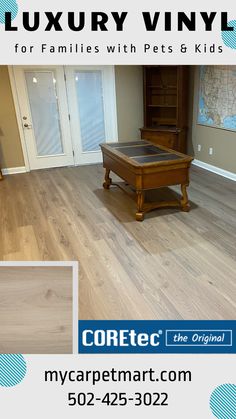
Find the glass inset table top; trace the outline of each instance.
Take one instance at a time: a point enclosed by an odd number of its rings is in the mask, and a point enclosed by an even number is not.
[[[107,144],[115,150],[120,153],[124,156],[140,164],[168,161],[178,160],[184,157],[176,153],[172,150],[169,150],[165,148],[161,148],[161,146],[156,145],[144,140],[139,140],[141,141],[123,142],[113,143]]]
[[[177,160],[181,158],[180,156],[173,154],[168,153],[168,154],[157,155],[153,155],[143,156],[133,158],[133,160],[134,160],[139,163],[151,163],[165,161]]]
[[[142,156],[153,155],[163,153],[163,150],[159,149],[159,148],[152,145],[143,145],[139,146],[132,146],[128,147],[128,146],[117,149],[125,155],[129,157],[135,158],[137,156]]]

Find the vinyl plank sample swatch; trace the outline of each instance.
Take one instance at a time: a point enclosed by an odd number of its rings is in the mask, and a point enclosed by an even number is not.
[[[0,353],[6,353],[49,354],[72,353],[72,327],[73,322],[72,305],[72,292],[73,288],[72,267],[47,266],[43,267],[0,267]]]

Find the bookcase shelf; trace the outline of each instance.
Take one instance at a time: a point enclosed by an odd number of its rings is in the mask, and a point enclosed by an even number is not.
[[[144,104],[144,126],[141,130],[141,138],[149,140],[161,144],[179,151],[186,152],[187,134],[188,112],[187,100],[188,94],[188,66],[169,66],[143,66]]]

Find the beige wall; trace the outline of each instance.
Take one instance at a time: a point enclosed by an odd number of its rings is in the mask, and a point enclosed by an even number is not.
[[[199,78],[199,67],[191,67],[190,88],[192,91],[192,100],[190,91],[190,101],[189,105],[190,109],[190,114],[192,117],[192,127],[190,124],[189,137],[189,152],[194,155],[195,159],[199,160],[223,169],[236,173],[236,132],[220,129],[198,125],[196,122],[197,118],[198,106]],[[213,147],[213,155],[209,155],[209,147]],[[197,148],[197,144],[201,144],[201,152],[198,152]],[[191,113],[191,108],[193,109],[192,114]]]
[[[140,139],[140,133],[139,128],[143,127],[143,89],[142,66],[116,66],[115,70],[116,78],[117,111],[118,127],[118,135],[119,141],[128,141]]]
[[[10,168],[24,166],[24,161],[21,146],[17,123],[12,96],[7,66],[0,66],[0,166],[3,168]]]

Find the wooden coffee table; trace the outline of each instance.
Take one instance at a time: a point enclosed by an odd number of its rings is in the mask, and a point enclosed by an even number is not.
[[[110,177],[110,171],[112,171],[125,181],[129,185],[135,189],[137,206],[136,221],[143,221],[145,213],[154,209],[166,207],[180,207],[182,211],[189,211],[189,205],[187,191],[186,189],[189,184],[189,168],[193,158],[189,156],[169,149],[163,146],[153,144],[145,140],[119,143],[111,143],[101,144],[103,159],[103,165],[106,170],[103,187],[108,190],[112,184],[117,185],[117,183],[113,183]],[[176,200],[159,202],[145,202],[145,191],[178,184],[181,185],[182,196],[180,200]]]

